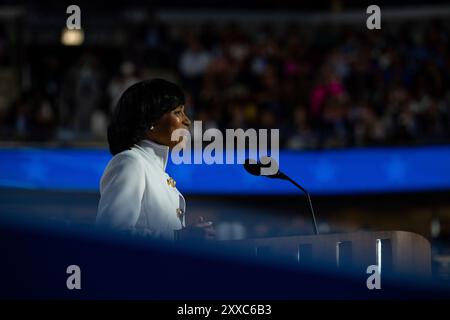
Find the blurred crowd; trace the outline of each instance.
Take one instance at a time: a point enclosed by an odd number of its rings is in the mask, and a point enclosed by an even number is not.
[[[104,141],[108,119],[121,93],[130,85],[143,78],[162,77],[179,82],[187,93],[187,108],[192,120],[203,120],[203,128],[279,128],[282,147],[293,149],[312,149],[383,145],[410,145],[450,143],[450,92],[448,84],[450,79],[449,23],[439,20],[383,24],[383,29],[371,31],[361,27],[325,25],[316,26],[290,25],[285,26],[263,25],[253,29],[234,22],[224,26],[208,23],[199,28],[172,26],[161,23],[132,26],[127,28],[126,43],[122,48],[80,48],[76,58],[66,61],[49,47],[43,54],[29,52],[29,87],[0,115],[1,127],[0,140],[45,141]]]

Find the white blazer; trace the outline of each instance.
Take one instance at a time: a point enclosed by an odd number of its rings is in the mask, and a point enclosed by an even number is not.
[[[114,156],[107,165],[100,182],[100,198],[96,220],[97,225],[130,231],[135,234],[173,240],[175,236],[174,230],[180,230],[185,224],[185,211],[186,207],[184,198],[175,186],[175,182],[165,171],[169,154],[169,147],[158,144],[148,140],[143,140],[129,149]]]

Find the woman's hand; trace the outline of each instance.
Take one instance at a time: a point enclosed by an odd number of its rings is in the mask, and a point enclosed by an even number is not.
[[[205,221],[201,215],[196,224],[191,225],[184,228],[178,231],[178,240],[215,240],[215,232],[213,224],[211,221]]]
[[[215,238],[215,231],[214,226],[212,221],[205,221],[203,217],[201,216],[200,216],[197,223],[194,227],[199,229],[202,230],[202,238],[209,240],[214,240]]]

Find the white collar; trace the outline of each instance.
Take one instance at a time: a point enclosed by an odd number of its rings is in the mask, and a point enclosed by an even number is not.
[[[169,147],[167,146],[158,144],[155,142],[145,139],[146,140],[141,140],[137,145],[147,153],[156,158],[158,163],[164,171],[165,171],[167,164],[169,153]]]

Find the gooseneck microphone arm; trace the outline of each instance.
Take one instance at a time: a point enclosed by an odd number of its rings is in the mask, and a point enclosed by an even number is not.
[[[290,182],[298,188],[306,195],[308,202],[308,207],[310,214],[312,218],[314,231],[314,232],[317,236],[319,233],[316,220],[314,211],[311,199],[309,192],[295,181],[281,171],[279,171],[276,175],[277,178],[289,181]]]
[[[275,160],[268,157],[265,157],[267,161],[264,162],[271,164],[275,164],[276,172],[267,175],[263,175],[261,171],[263,167],[267,167],[267,165],[263,165],[262,163],[257,161],[253,159],[247,159],[244,164],[245,170],[252,175],[257,176],[264,176],[268,178],[286,180],[290,182],[302,191],[306,195],[308,203],[308,209],[310,213],[312,219],[314,232],[317,236],[319,233],[316,220],[312,203],[310,195],[308,191],[288,176],[279,170],[278,164]]]

